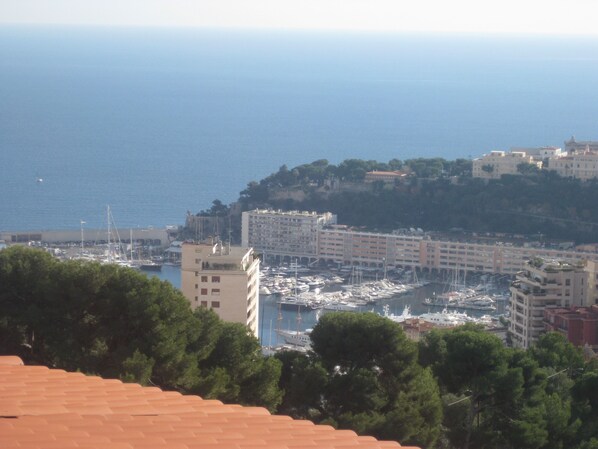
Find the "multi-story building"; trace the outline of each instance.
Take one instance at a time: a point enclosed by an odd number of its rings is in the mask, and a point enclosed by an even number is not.
[[[539,168],[542,168],[542,162],[534,159],[534,157],[522,151],[518,152],[493,151],[477,159],[473,160],[472,167],[472,175],[474,178],[489,179],[499,179],[503,175],[516,175],[521,174],[517,168],[522,163],[535,165]]]
[[[395,233],[391,234],[363,232],[354,231],[342,224],[325,228],[319,231],[319,246],[318,255],[321,260],[330,263],[371,266],[377,266],[381,267],[385,264],[390,267],[395,266],[421,268],[420,253],[420,246],[423,236],[406,233]]]
[[[578,150],[571,152],[566,156],[549,160],[549,164],[548,169],[554,171],[562,177],[573,177],[585,181],[598,178],[598,150],[591,150],[588,145],[584,150]]]
[[[319,232],[324,226],[336,223],[336,215],[329,212],[320,214],[315,212],[297,211],[265,210],[257,210],[242,212],[242,246],[255,248],[255,250],[265,253],[265,257],[269,257],[300,259],[304,263],[314,262],[318,257],[318,244]]]
[[[285,256],[293,259],[300,257],[305,262],[321,261],[328,263],[374,267],[402,267],[417,269],[492,273],[513,275],[521,270],[527,260],[537,257],[575,262],[585,260],[598,260],[598,252],[587,249],[582,250],[536,247],[526,244],[482,240],[452,239],[429,235],[420,230],[389,233],[378,233],[355,231],[345,225],[328,224],[324,227],[323,222],[331,223],[337,220],[326,220],[329,214],[317,214],[309,212],[293,212],[253,211],[243,215],[243,246],[251,245],[271,255]],[[303,224],[306,217],[312,223]],[[315,225],[317,217],[322,217],[319,223]]]
[[[252,248],[244,247],[232,247],[220,244],[205,244],[183,243],[182,248],[181,283],[183,294],[189,301],[192,308],[203,307],[209,308],[218,314],[220,318],[226,321],[241,323],[247,325],[254,335],[258,337],[259,287],[259,271],[260,261],[256,256]]]
[[[534,258],[526,263],[523,271],[517,273],[516,278],[511,287],[511,312],[509,328],[513,344],[518,347],[529,348],[545,330],[544,317],[545,310],[550,307],[556,307],[587,306],[596,302],[596,263],[592,262],[567,263]]]
[[[577,346],[583,346],[588,345],[594,350],[598,349],[598,305],[595,304],[588,307],[552,308],[545,309],[544,314],[544,324],[546,332],[558,332],[565,336],[571,343]]]

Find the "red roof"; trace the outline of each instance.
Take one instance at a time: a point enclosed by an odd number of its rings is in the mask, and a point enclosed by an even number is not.
[[[25,366],[17,356],[0,357],[0,447],[4,449],[18,448],[41,449],[59,448],[164,449],[262,449],[341,449],[357,448],[366,449],[400,447],[399,443],[379,441],[371,437],[357,436],[352,430],[334,430],[331,426],[314,425],[311,421],[294,420],[289,417],[272,415],[264,408],[227,405],[215,400],[204,400],[197,396],[184,396],[176,392],[166,392],[154,387],[148,387],[38,366]]]

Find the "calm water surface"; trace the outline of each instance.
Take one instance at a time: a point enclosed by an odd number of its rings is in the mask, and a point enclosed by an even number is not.
[[[103,228],[105,205],[111,205],[116,225],[125,228],[183,223],[186,212],[209,208],[213,199],[232,202],[249,181],[261,179],[286,164],[290,167],[324,158],[335,164],[347,158],[387,160],[420,157],[464,158],[514,146],[560,145],[574,133],[578,139],[598,139],[598,39],[592,38],[491,37],[279,32],[258,32],[151,29],[0,26],[0,230],[78,229],[81,219],[91,228]]]

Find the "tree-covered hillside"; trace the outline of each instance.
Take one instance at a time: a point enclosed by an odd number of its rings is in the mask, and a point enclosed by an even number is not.
[[[240,201],[243,210],[259,207],[324,211],[330,211],[338,215],[340,223],[385,231],[403,227],[418,227],[426,230],[445,231],[456,228],[474,232],[498,232],[522,234],[540,234],[547,238],[569,240],[579,243],[598,241],[598,182],[594,181],[583,183],[578,180],[560,177],[553,172],[543,171],[530,171],[520,176],[506,175],[498,180],[485,181],[470,178],[471,161],[459,160],[451,162],[440,159],[418,159],[403,162],[395,161],[384,164],[373,161],[347,160],[335,167],[322,160],[300,166],[290,170],[284,166],[276,173],[258,182],[251,182],[241,194]],[[395,183],[365,183],[363,179],[367,170],[402,169],[407,174]]]

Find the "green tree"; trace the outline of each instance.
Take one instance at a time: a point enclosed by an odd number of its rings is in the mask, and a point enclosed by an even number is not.
[[[257,341],[244,326],[222,323],[213,312],[202,309],[192,313],[187,300],[170,284],[123,267],[76,261],[60,262],[43,251],[14,246],[0,252],[0,353],[20,355],[25,362],[138,382],[186,392],[200,390],[210,397],[221,397],[246,404],[263,405],[272,409],[281,401],[277,385],[281,366],[276,360],[263,358]],[[211,385],[205,380],[211,376],[215,379]]]
[[[466,449],[473,447],[484,447],[482,442],[495,440],[492,421],[485,419],[498,411],[511,408],[521,395],[523,387],[523,377],[520,370],[509,367],[507,353],[499,339],[473,326],[465,326],[449,331],[434,331],[427,335],[420,343],[421,360],[424,366],[430,366],[444,391],[452,394],[452,402],[448,404],[444,414],[450,418],[444,423],[450,425],[448,436],[454,446]],[[449,408],[459,404],[459,408],[453,409]]]
[[[417,346],[408,340],[399,325],[374,314],[335,313],[325,315],[311,333],[313,354],[310,358],[291,358],[292,367],[307,375],[304,383],[292,375],[283,375],[286,390],[285,403],[288,410],[297,410],[315,420],[383,438],[397,439],[403,443],[412,443],[428,447],[433,445],[439,434],[439,425],[441,417],[441,405],[437,386],[429,371],[422,369],[417,363]],[[321,384],[314,394],[309,395],[310,410],[301,409],[302,396],[297,392],[305,392],[308,385]]]
[[[237,323],[221,323],[217,338],[213,349],[206,358],[199,364],[202,372],[199,382],[195,386],[193,391],[207,398],[217,398],[227,402],[234,402],[246,405],[261,404],[273,410],[281,402],[282,394],[277,385],[280,377],[281,363],[273,358],[263,358],[258,340],[249,334],[246,327]]]

